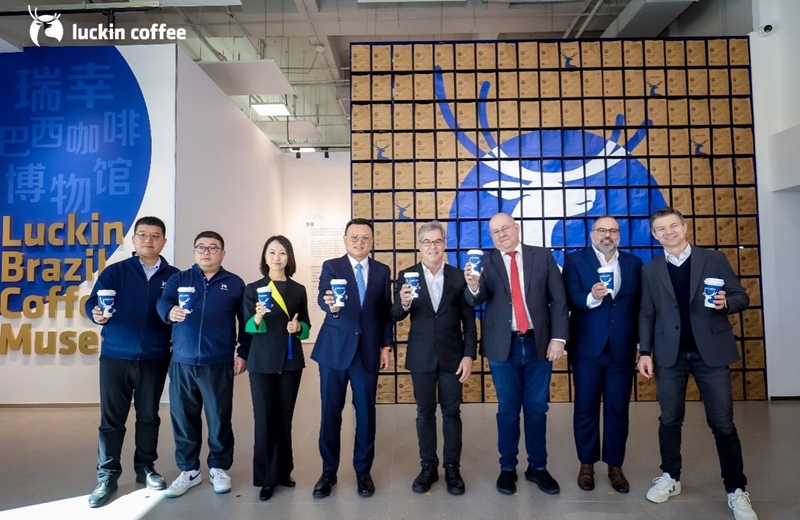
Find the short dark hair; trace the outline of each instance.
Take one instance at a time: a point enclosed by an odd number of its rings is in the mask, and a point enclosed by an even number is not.
[[[684,217],[681,212],[674,208],[669,206],[660,209],[651,215],[650,220],[649,219],[651,231],[651,233],[654,229],[654,221],[658,219],[672,215],[676,215],[679,219],[682,224],[685,223]]]
[[[350,226],[355,225],[365,225],[369,226],[374,235],[374,230],[372,222],[370,220],[362,218],[354,218],[349,221],[346,225],[344,233],[346,235],[348,230]]]
[[[220,234],[214,231],[204,231],[199,233],[194,240],[195,245],[200,238],[210,238],[218,240],[223,250],[225,249],[225,245],[224,240]]]
[[[145,216],[138,219],[135,223],[134,228],[134,233],[140,225],[156,226],[161,228],[163,236],[166,235],[166,227],[164,222],[160,218],[153,216]]]
[[[269,244],[276,241],[284,247],[287,253],[287,264],[285,268],[285,273],[287,277],[291,277],[296,271],[296,261],[291,242],[284,236],[277,235],[267,239],[263,247],[260,260],[260,272],[265,276],[269,276],[269,267],[266,262],[265,257]]]
[[[595,219],[592,223],[592,231],[598,220],[609,218],[607,219],[613,219],[618,222],[620,221],[614,216],[609,214],[605,214],[595,218]]]

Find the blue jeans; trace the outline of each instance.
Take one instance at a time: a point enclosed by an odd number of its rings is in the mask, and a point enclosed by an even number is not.
[[[548,410],[549,390],[553,363],[538,359],[535,339],[531,337],[520,338],[512,337],[510,354],[507,361],[490,360],[490,367],[498,399],[498,409],[497,416],[499,461],[502,471],[514,471],[518,463],[520,432],[520,411],[524,412],[525,442],[529,465],[533,469],[546,469],[547,462],[546,439],[546,414]]]
[[[693,374],[704,406],[707,422],[714,434],[725,490],[730,493],[738,488],[745,489],[747,480],[743,472],[743,462],[741,445],[733,419],[733,404],[729,366],[709,367],[702,359],[698,352],[680,352],[674,367],[655,366],[656,387],[661,410],[659,429],[659,440],[662,463],[661,470],[676,480],[680,480],[681,468],[681,445],[682,425],[685,414],[685,396],[689,373]]]

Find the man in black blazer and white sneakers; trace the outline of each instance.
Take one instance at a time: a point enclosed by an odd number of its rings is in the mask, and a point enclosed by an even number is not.
[[[406,367],[411,373],[417,407],[417,431],[422,470],[412,484],[413,492],[426,493],[438,479],[437,433],[436,418],[437,386],[442,415],[444,442],[443,463],[448,492],[457,496],[465,493],[465,485],[460,473],[460,461],[462,446],[462,424],[460,414],[463,382],[470,376],[477,349],[477,337],[474,307],[468,304],[464,297],[466,283],[461,270],[444,263],[446,236],[444,227],[436,220],[421,226],[418,232],[419,248],[422,262],[398,273],[395,302],[392,308],[392,317],[398,322],[411,315],[411,325],[407,348]],[[414,298],[411,286],[405,283],[405,273],[417,273],[419,281],[418,297]]]
[[[733,419],[733,405],[729,365],[740,359],[728,315],[743,311],[749,306],[749,299],[724,254],[690,245],[685,238],[687,227],[681,212],[667,206],[650,217],[651,232],[664,248],[664,254],[657,256],[642,268],[642,301],[639,320],[640,346],[639,372],[646,378],[656,375],[656,387],[661,411],[659,429],[662,476],[656,478],[646,497],[652,502],[661,503],[681,493],[681,432],[685,409],[685,395],[689,373],[693,375],[699,389],[707,420],[715,438],[724,485],[728,495],[728,504],[737,520],[758,520],[745,489],[747,480],[743,472],[742,448]],[[704,282],[706,278],[722,279],[725,287],[713,297],[713,307],[705,306]]]

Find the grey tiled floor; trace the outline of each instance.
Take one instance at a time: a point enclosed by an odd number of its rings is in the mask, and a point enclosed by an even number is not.
[[[604,475],[605,465],[597,464],[597,488],[591,492],[580,491],[575,483],[578,466],[571,429],[571,404],[551,404],[548,432],[549,469],[562,486],[560,495],[546,496],[521,476],[526,464],[520,463],[519,493],[511,497],[499,494],[493,486],[498,472],[494,415],[496,407],[490,404],[463,405],[464,437],[463,473],[468,489],[463,497],[449,496],[441,479],[428,495],[417,495],[409,489],[418,467],[414,405],[379,406],[378,415],[377,451],[373,474],[378,492],[366,500],[356,494],[355,477],[348,462],[352,455],[353,409],[345,408],[342,465],[333,495],[325,500],[313,500],[311,491],[320,469],[317,441],[319,422],[318,369],[312,361],[304,373],[294,427],[296,489],[279,488],[269,502],[261,503],[251,482],[252,434],[251,404],[247,376],[236,378],[234,428],[236,439],[235,463],[231,471],[233,492],[216,496],[207,481],[207,468],[203,465],[205,483],[180,498],[168,500],[135,484],[132,469],[133,416],[129,420],[123,460],[124,471],[115,501],[103,508],[91,511],[85,502],[94,485],[98,414],[98,408],[0,409],[0,444],[3,466],[0,476],[0,520],[23,518],[135,518],[162,519],[186,518],[373,519],[517,519],[660,520],[693,518],[705,520],[733,519],[725,501],[713,439],[706,425],[700,403],[688,403],[684,435],[683,494],[657,506],[643,498],[652,478],[658,475],[657,403],[634,403],[631,407],[632,424],[625,470],[633,488],[629,495],[613,493]],[[745,452],[745,467],[754,506],[762,520],[800,519],[800,496],[794,487],[793,473],[800,464],[797,435],[800,430],[800,402],[749,402],[736,404],[736,419]],[[162,410],[159,470],[171,481],[177,474],[168,409]]]

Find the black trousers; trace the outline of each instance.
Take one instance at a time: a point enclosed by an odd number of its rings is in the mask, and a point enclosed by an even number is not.
[[[412,372],[411,376],[417,405],[417,415],[416,424],[421,464],[429,464],[435,467],[440,463],[437,454],[437,429],[436,420],[437,386],[440,407],[442,412],[443,434],[444,439],[443,460],[444,465],[459,465],[462,448],[462,423],[460,415],[460,405],[462,398],[462,386],[459,380],[459,376],[454,373],[439,371],[431,373]]]
[[[133,399],[136,416],[135,435],[134,469],[137,474],[142,474],[143,468],[152,466],[157,458],[157,446],[160,423],[159,410],[159,402],[164,386],[170,360],[169,356],[157,359],[140,361],[115,358],[101,355],[99,361],[99,379],[101,419],[99,428],[98,461],[97,467],[98,481],[116,481],[122,472],[120,457],[127,426],[125,426]]]
[[[173,361],[169,366],[170,386],[169,390],[170,402],[170,410],[175,442],[177,467],[183,471],[198,470],[200,466],[199,457],[202,444],[202,426],[201,413],[204,408],[209,431],[208,436],[209,452],[207,460],[208,467],[228,470],[233,464],[234,440],[231,421],[232,413],[233,385],[233,359],[229,362],[211,365],[189,365]]]
[[[276,487],[278,483],[290,477],[294,468],[292,444],[292,420],[303,370],[293,370],[275,374],[249,373],[251,392],[253,404],[254,424],[253,485],[260,487]]]

